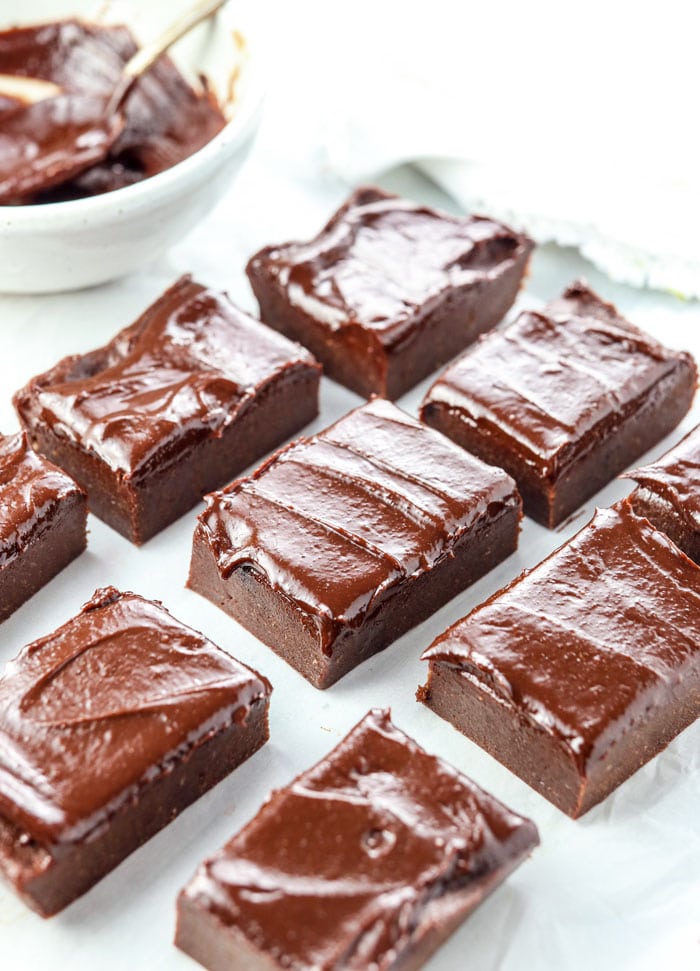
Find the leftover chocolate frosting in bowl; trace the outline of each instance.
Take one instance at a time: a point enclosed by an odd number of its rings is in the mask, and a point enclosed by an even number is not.
[[[139,80],[126,101],[122,132],[102,132],[108,141],[117,136],[107,158],[77,172],[64,184],[28,194],[35,204],[2,205],[3,232],[0,238],[0,293],[41,293],[74,290],[115,279],[153,262],[198,223],[220,199],[242,167],[261,119],[265,79],[262,44],[257,41],[252,13],[232,3],[188,35]],[[173,0],[122,0],[98,5],[92,0],[56,0],[50,6],[40,0],[25,0],[20,11],[0,12],[0,75],[7,75],[15,87],[0,90],[0,133],[4,124],[18,125],[26,106],[19,98],[19,86],[55,83],[60,96],[48,100],[98,99],[92,110],[99,116],[100,101],[113,93],[115,81],[138,41],[149,42],[173,17]],[[32,107],[40,113],[51,111],[39,101]],[[32,139],[27,136],[23,146],[32,152]],[[87,132],[88,149],[95,132]]]
[[[62,94],[30,105],[0,109],[0,204],[21,204],[69,200],[122,188],[163,171],[197,151],[223,128],[227,120],[205,82],[200,93],[191,87],[169,58],[163,57],[136,84],[126,100],[123,115],[109,116],[107,109],[109,98],[120,78],[123,67],[139,47],[127,27],[92,24],[75,19],[19,28],[0,33],[0,70],[3,74],[41,79],[58,85]],[[50,163],[35,181],[37,191],[27,195],[27,172],[38,153],[45,154]]]

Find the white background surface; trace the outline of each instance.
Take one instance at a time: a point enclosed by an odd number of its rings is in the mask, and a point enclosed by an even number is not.
[[[205,600],[184,589],[196,509],[139,550],[91,517],[88,551],[1,626],[0,663],[14,656],[22,645],[46,633],[75,613],[99,585],[111,584],[159,599],[178,617],[269,677],[274,686],[269,744],[61,915],[44,922],[7,891],[0,887],[0,968],[4,971],[122,971],[185,971],[195,965],[172,947],[175,896],[202,858],[216,849],[253,815],[271,788],[281,786],[328,751],[371,706],[391,706],[397,725],[538,824],[543,846],[473,916],[428,965],[432,971],[580,971],[645,971],[662,967],[682,971],[700,968],[700,836],[697,825],[700,800],[700,724],[696,724],[603,804],[575,823],[413,699],[426,674],[418,654],[437,634],[525,568],[531,566],[588,520],[595,504],[606,505],[630,491],[627,483],[617,481],[601,492],[567,528],[553,534],[525,519],[518,552],[430,619],[324,693],[316,691],[272,653]],[[1,298],[0,429],[7,434],[18,426],[9,399],[16,388],[64,354],[85,351],[111,338],[183,271],[206,283],[224,288],[244,307],[255,309],[243,270],[247,257],[263,244],[313,234],[348,190],[324,169],[322,153],[295,112],[303,93],[291,83],[280,86],[270,101],[261,137],[238,183],[210,218],[161,263],[129,279],[91,291],[43,298]],[[671,346],[690,348],[700,360],[700,313],[696,304],[613,285],[571,252],[550,247],[538,251],[520,306],[537,306],[583,272],[602,296],[614,300],[629,317]],[[324,378],[317,430],[359,403],[359,398]],[[421,200],[448,203],[423,178],[404,170],[382,180],[384,185]],[[700,419],[699,405],[676,432],[650,454],[657,455]],[[414,415],[428,381],[399,402]]]

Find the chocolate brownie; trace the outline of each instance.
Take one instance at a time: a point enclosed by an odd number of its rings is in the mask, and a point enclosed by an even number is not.
[[[478,345],[449,367],[430,389],[420,410],[422,419],[486,461],[505,468],[518,483],[526,514],[552,529],[676,426],[691,406],[698,372],[690,354],[669,350],[624,319],[614,308],[578,281],[540,312],[526,311],[507,329],[487,335]]]
[[[700,571],[666,536],[635,515],[627,501],[601,511],[574,538],[442,634],[422,656],[429,662],[428,680],[417,697],[570,816],[580,816],[611,793],[700,715]]]
[[[30,449],[25,435],[21,433],[13,436],[0,436],[0,621],[4,620],[82,552],[86,546],[87,499],[81,488],[62,471]]]
[[[247,270],[264,322],[307,346],[322,363],[327,375],[366,397],[374,393],[396,399],[502,319],[514,300],[526,271],[533,244],[528,237],[486,217],[456,217],[389,194],[373,187],[357,189],[316,238],[308,242],[266,247],[251,258]]]
[[[392,724],[388,712],[371,711],[329,755],[282,790],[273,793],[250,823],[212,858],[205,862],[179,897],[176,944],[210,971],[274,971],[291,968],[321,971],[380,968],[386,971],[413,971],[423,966],[429,957],[498,884],[527,857],[539,841],[535,824],[517,815],[444,762],[428,754]]]
[[[92,352],[65,358],[52,369],[36,377],[14,397],[15,406],[35,448],[69,472],[88,491],[90,510],[137,545],[144,542],[195,505],[206,492],[221,486],[316,416],[320,367],[305,350],[278,335],[232,305],[227,297],[183,277],[160,297],[134,324],[119,333],[110,343]]]
[[[666,534],[696,563],[700,563],[700,426],[696,426],[685,438],[653,463],[626,473],[625,477],[635,480],[639,484],[629,499],[638,514],[645,517]]]
[[[270,684],[197,633],[174,619],[160,604],[107,587],[97,592],[80,613],[52,634],[25,647],[0,678],[0,874],[31,907],[47,917],[76,899],[190,804],[266,742]]]
[[[223,608],[316,686],[323,689],[420,622],[516,549],[521,511],[516,485],[504,471],[489,467],[383,399],[374,399],[317,435],[297,441],[276,454],[253,474],[210,496],[195,531],[189,586]]]

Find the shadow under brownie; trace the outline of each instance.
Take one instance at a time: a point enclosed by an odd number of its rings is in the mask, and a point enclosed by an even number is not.
[[[283,789],[273,793],[250,823],[215,856],[204,863],[179,898],[176,944],[211,971],[273,971],[289,968],[329,971],[376,968],[392,971],[415,971],[509,873],[527,857],[539,842],[535,824],[517,815],[444,762],[428,754],[392,724],[388,711],[371,711],[327,757]]]
[[[313,241],[266,247],[251,258],[246,269],[265,323],[307,346],[322,363],[326,375],[366,397],[376,393],[395,400],[501,320],[512,305],[526,271],[534,244],[528,237],[484,216],[456,217],[370,187],[357,189]]]
[[[417,624],[516,550],[522,505],[514,483],[504,471],[489,467],[383,399],[374,399],[311,438],[303,438],[281,450],[251,475],[210,496],[195,531],[188,585],[230,614],[317,687],[325,688]]]
[[[134,543],[141,544],[194,506],[205,493],[221,486],[310,421],[317,414],[320,367],[306,350],[286,340],[231,304],[227,297],[183,277],[161,296],[134,324],[119,333],[110,343],[90,353],[68,357],[47,372],[36,377],[14,396],[15,408],[35,448],[71,474],[88,493],[90,510]]]
[[[507,329],[489,334],[438,377],[423,401],[421,418],[482,459],[507,470],[518,483],[526,515],[553,529],[627,466],[672,430],[689,409],[696,389],[696,364],[688,353],[668,350],[620,316],[616,309],[578,281],[540,312],[525,311]]]
[[[4,620],[73,560],[86,549],[87,498],[82,489],[65,473],[29,448],[25,433],[12,436],[0,436],[0,621]]]
[[[269,682],[175,619],[160,604],[107,587],[98,591],[79,614],[53,633],[24,648],[0,678],[0,874],[28,905],[45,917],[55,913],[76,899],[189,805],[251,755],[268,739]]]
[[[447,630],[422,655],[430,663],[427,684],[418,690],[419,699],[566,813],[577,818],[607,796],[700,716],[700,570],[663,534],[635,515],[627,501],[598,513],[574,538]]]
[[[700,565],[700,426],[696,426],[689,434],[653,463],[626,473],[624,477],[637,481],[638,486],[629,498],[636,513],[647,518],[657,528],[666,533],[687,556]]]

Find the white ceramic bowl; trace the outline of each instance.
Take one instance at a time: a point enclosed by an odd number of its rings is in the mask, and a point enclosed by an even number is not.
[[[241,4],[234,0],[212,21],[199,27],[170,51],[179,68],[192,80],[203,73],[217,93],[229,120],[224,129],[198,152],[168,170],[129,187],[95,197],[37,206],[0,206],[0,293],[36,293],[79,289],[120,277],[154,260],[189,231],[209,212],[232,182],[247,154],[260,119],[263,89],[260,53],[241,19]],[[142,41],[155,36],[191,0],[101,0],[23,0],[22,5],[0,4],[0,28],[76,16],[95,22],[127,23]],[[233,101],[227,98],[236,77]],[[5,13],[11,5],[14,14]]]

